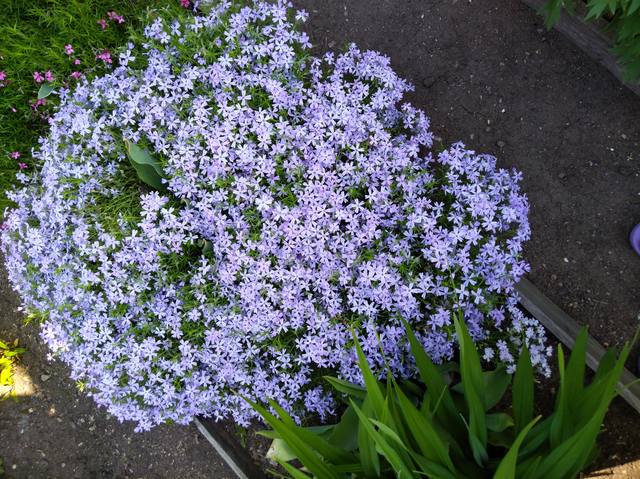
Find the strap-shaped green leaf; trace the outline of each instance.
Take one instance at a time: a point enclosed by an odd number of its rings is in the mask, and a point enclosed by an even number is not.
[[[531,429],[540,418],[540,415],[523,428],[523,430],[519,433],[511,447],[500,463],[493,478],[496,479],[515,479],[516,475],[516,470],[518,455],[518,451],[520,446]]]
[[[516,433],[521,432],[524,428],[533,418],[534,404],[534,380],[533,369],[530,358],[530,353],[525,345],[522,350],[518,361],[513,383],[512,394],[513,409],[515,426]]]

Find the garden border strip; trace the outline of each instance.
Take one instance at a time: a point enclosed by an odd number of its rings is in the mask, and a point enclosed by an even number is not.
[[[632,84],[624,81],[623,67],[619,64],[617,57],[612,53],[613,42],[596,24],[586,22],[577,15],[570,15],[562,11],[560,20],[553,27],[566,36],[575,44],[592,58],[605,67],[627,87],[635,93],[640,96],[640,84]],[[548,0],[520,0],[539,13]]]
[[[572,348],[582,327],[576,321],[548,298],[532,283],[524,277],[515,287],[520,296],[520,304],[566,346]],[[636,411],[640,412],[640,384],[634,374],[625,368],[622,373],[621,379],[618,385],[621,395]],[[586,357],[586,362],[591,369],[596,370],[602,357],[606,352],[605,348],[589,335],[587,344]]]
[[[196,426],[199,431],[207,440],[234,473],[238,479],[266,479],[266,477],[252,460],[250,455],[246,449],[229,433],[218,423],[211,418],[197,417],[194,420]]]

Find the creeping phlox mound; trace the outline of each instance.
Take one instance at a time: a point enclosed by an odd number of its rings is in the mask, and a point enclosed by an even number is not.
[[[386,57],[352,47],[340,55],[308,56],[308,37],[294,28],[306,15],[288,11],[288,4],[258,2],[243,8],[222,2],[208,13],[177,20],[156,20],[145,29],[145,39],[122,52],[111,73],[60,93],[61,105],[51,121],[51,132],[33,153],[41,168],[36,175],[19,174],[24,186],[10,194],[17,207],[9,212],[2,238],[10,280],[28,309],[43,314],[42,337],[88,392],[118,418],[136,420],[141,431],[168,420],[186,423],[195,415],[231,416],[244,424],[254,415],[240,395],[263,400],[271,397],[296,415],[332,413],[334,401],[322,388],[319,378],[328,373],[358,382],[352,332],[359,338],[371,364],[383,375],[387,364],[399,377],[414,375],[401,320],[409,322],[435,361],[448,360],[454,353],[452,314],[462,314],[487,361],[500,360],[512,365],[524,341],[540,370],[547,370],[543,328],[518,311],[512,285],[528,269],[521,257],[523,241],[528,240],[527,201],[518,188],[519,174],[496,168],[495,158],[466,150],[461,143],[436,154],[427,116],[401,100],[410,86],[393,72]],[[145,151],[159,163],[163,184],[154,189],[140,180],[128,157],[128,145]]]

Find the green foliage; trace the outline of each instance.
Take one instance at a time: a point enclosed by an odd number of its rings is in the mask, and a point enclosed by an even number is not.
[[[140,180],[149,186],[159,191],[167,191],[166,187],[162,181],[164,174],[160,162],[155,158],[145,149],[125,139],[127,154],[131,164],[134,168]]]
[[[105,50],[115,53],[124,46],[132,33],[139,30],[150,9],[157,8],[174,8],[175,14],[182,10],[178,1],[144,0],[4,0],[0,17],[0,70],[6,73],[5,86],[0,87],[0,220],[6,207],[10,205],[5,193],[15,184],[15,175],[18,170],[18,161],[25,163],[29,170],[37,168],[30,156],[31,149],[36,146],[38,137],[46,133],[47,125],[47,115],[58,101],[54,91],[65,83],[72,85],[76,81],[69,76],[74,71],[80,71],[84,75],[98,74],[108,68],[95,55]],[[107,18],[108,11],[115,11],[124,16],[125,24],[110,22],[104,31],[97,22],[100,18]],[[35,71],[42,72],[51,71],[55,79],[45,84],[37,84],[32,76]],[[14,151],[22,153],[19,160],[10,158],[8,154]],[[71,43],[75,52],[71,55],[67,55],[64,48]],[[35,110],[32,106],[39,98],[45,102]],[[81,65],[74,65],[74,59],[80,59]]]
[[[591,20],[605,18],[611,22],[609,28],[615,33],[615,44],[613,50],[619,58],[620,63],[625,67],[625,80],[632,82],[640,82],[640,0],[588,0],[586,7],[587,9],[585,20]],[[577,2],[583,3],[582,0],[549,0],[542,9],[546,17],[546,24],[549,29],[559,21],[563,8],[573,15]]]
[[[25,352],[26,350],[18,346],[18,341],[17,339],[11,344],[0,341],[0,387],[8,391],[0,394],[0,400],[4,400],[10,397],[15,397],[13,374],[13,367],[19,355]]]
[[[365,387],[328,377],[329,384],[346,397],[347,406],[338,424],[318,427],[301,427],[277,404],[270,400],[271,410],[247,400],[274,430],[261,433],[274,440],[268,456],[274,459],[294,478],[380,478],[384,477],[453,479],[464,478],[525,479],[574,478],[595,456],[597,436],[610,403],[617,393],[616,387],[630,350],[628,343],[617,358],[613,349],[607,352],[590,384],[585,386],[586,329],[579,335],[566,367],[562,347],[558,348],[560,383],[553,414],[545,418],[534,416],[534,375],[528,350],[523,350],[513,377],[501,366],[489,371],[483,371],[477,350],[463,322],[456,318],[455,324],[460,350],[459,367],[440,367],[433,364],[409,327],[405,326],[422,384],[399,382],[389,376],[384,384],[375,378],[358,344],[356,348]],[[507,409],[504,396],[511,384],[512,407]],[[301,470],[290,463],[297,460],[304,466]]]

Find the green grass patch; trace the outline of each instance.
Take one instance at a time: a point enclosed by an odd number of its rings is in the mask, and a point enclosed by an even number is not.
[[[30,156],[31,149],[36,146],[38,137],[46,134],[48,124],[46,118],[51,113],[57,102],[55,94],[46,98],[45,103],[36,109],[32,106],[37,100],[39,90],[42,85],[34,81],[34,72],[44,73],[49,71],[54,75],[53,86],[72,85],[77,81],[70,75],[76,71],[89,75],[99,74],[110,68],[95,56],[107,49],[113,54],[123,47],[134,33],[140,35],[146,18],[160,8],[183,11],[177,0],[58,0],[5,0],[0,17],[0,72],[4,72],[6,76],[0,88],[0,218],[5,208],[11,205],[5,193],[16,184],[15,176],[19,169],[18,162],[26,163],[28,171],[38,167]],[[108,12],[115,12],[124,17],[124,24],[109,20]],[[66,45],[72,45],[73,53],[69,55],[65,50]],[[21,156],[17,159],[10,157],[11,152],[19,152]],[[102,18],[106,21],[106,30],[98,23]]]

